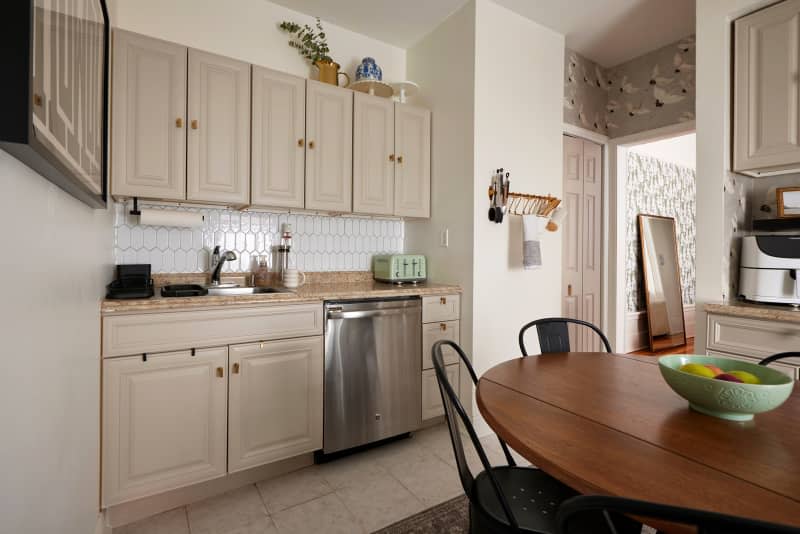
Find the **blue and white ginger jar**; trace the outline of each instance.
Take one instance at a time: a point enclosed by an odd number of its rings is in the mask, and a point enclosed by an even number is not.
[[[356,69],[355,76],[357,81],[363,81],[367,80],[376,81],[382,81],[382,71],[373,58],[369,57],[365,57]]]

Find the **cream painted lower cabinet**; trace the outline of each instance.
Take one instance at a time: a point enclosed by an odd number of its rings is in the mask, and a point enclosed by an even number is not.
[[[232,472],[322,449],[323,399],[323,375],[324,361],[322,336],[305,338],[236,345],[230,346],[230,381],[228,435],[228,471]]]
[[[227,375],[228,347],[212,348],[153,354],[107,359],[103,362],[103,506],[108,506],[222,476],[226,474],[226,458],[228,383]]]
[[[428,369],[423,371],[422,376],[422,419],[423,421],[444,415],[444,409],[440,392],[434,369]],[[445,366],[446,373],[449,381],[455,388],[459,383],[459,364],[454,364]]]

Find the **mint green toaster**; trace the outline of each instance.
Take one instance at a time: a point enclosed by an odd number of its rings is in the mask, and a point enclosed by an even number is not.
[[[405,283],[416,283],[425,281],[427,277],[426,264],[426,259],[424,255],[410,254],[392,254],[390,255],[383,255],[373,256],[373,276],[375,280],[380,281],[400,284]]]

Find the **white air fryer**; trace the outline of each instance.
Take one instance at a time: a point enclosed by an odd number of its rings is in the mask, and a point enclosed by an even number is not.
[[[755,302],[790,304],[794,306],[800,306],[800,285],[798,285],[798,271],[800,271],[800,235],[757,235],[743,237],[740,270],[740,295],[746,299]]]

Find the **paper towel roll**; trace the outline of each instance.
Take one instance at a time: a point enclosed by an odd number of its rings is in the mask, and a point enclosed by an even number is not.
[[[200,213],[170,210],[150,209],[141,209],[140,224],[144,225],[163,226],[192,227],[202,227],[204,223],[204,216]]]

